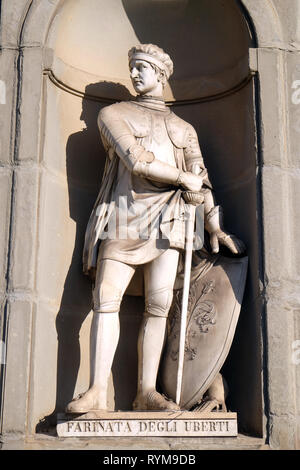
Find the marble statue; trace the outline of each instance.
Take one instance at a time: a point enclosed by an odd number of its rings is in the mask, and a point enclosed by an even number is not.
[[[93,294],[93,316],[90,342],[91,356],[89,389],[67,405],[66,412],[71,413],[83,413],[93,410],[106,410],[108,381],[114,356],[119,338],[119,311],[122,298],[138,266],[143,268],[144,282],[145,310],[138,339],[138,373],[137,394],[133,404],[133,410],[178,410],[181,406],[155,389],[164,342],[168,314],[172,303],[174,284],[177,276],[179,260],[185,250],[185,203],[182,195],[185,190],[203,194],[205,229],[209,236],[212,253],[218,253],[220,244],[225,245],[234,255],[244,252],[244,243],[222,229],[221,207],[215,204],[210,181],[203,160],[196,133],[191,125],[175,115],[166,105],[163,98],[164,87],[173,71],[173,64],[168,54],[154,44],[143,44],[129,49],[129,67],[131,80],[137,95],[135,100],[113,104],[102,109],[99,115],[98,122],[101,138],[107,154],[107,160],[100,191],[87,227],[83,259],[85,274],[96,273]]]

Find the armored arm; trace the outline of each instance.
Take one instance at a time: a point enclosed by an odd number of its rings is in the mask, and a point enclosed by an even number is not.
[[[185,138],[184,157],[186,169],[191,172],[198,174],[203,178],[203,185],[202,192],[204,196],[204,210],[206,226],[206,230],[210,231],[209,215],[213,210],[216,211],[217,205],[216,207],[214,197],[212,191],[212,186],[209,179],[207,170],[205,167],[197,135],[195,129],[189,124]]]
[[[177,186],[182,186],[187,189],[199,191],[202,185],[202,178],[189,172],[181,172],[178,168],[174,167],[155,158],[153,153],[145,150],[143,146],[139,145],[129,126],[116,110],[111,107],[106,107],[99,113],[98,124],[102,139],[106,146],[112,148],[122,160],[126,167],[134,174],[159,182],[171,184]]]

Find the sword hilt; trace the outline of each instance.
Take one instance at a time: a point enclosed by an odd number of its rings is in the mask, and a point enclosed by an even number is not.
[[[186,203],[189,204],[196,206],[200,205],[204,202],[204,198],[203,194],[199,192],[189,191],[184,191],[183,193],[183,197]]]

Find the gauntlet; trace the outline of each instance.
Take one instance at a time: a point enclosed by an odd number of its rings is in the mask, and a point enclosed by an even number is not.
[[[205,221],[205,228],[211,235],[211,233],[215,233],[221,231],[223,231],[223,211],[221,207],[222,206],[215,206],[206,214]]]

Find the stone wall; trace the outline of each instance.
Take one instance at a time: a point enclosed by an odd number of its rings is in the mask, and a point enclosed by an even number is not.
[[[80,0],[75,11],[70,0],[2,0],[1,5],[0,104],[1,161],[0,165],[2,222],[0,232],[0,282],[2,343],[5,354],[2,366],[1,393],[1,422],[4,444],[11,435],[33,440],[41,419],[55,416],[70,396],[86,387],[88,379],[88,337],[90,317],[90,284],[80,273],[80,253],[85,225],[96,194],[104,158],[95,127],[95,117],[99,109],[99,97],[122,99],[131,91],[122,56],[115,62],[108,59],[117,53],[118,36],[98,50],[99,34],[109,38],[109,18],[118,18],[124,51],[136,39],[158,43],[174,54],[179,66],[166,94],[169,101],[210,95],[232,87],[247,73],[250,48],[250,69],[258,74],[255,80],[228,101],[182,108],[177,112],[196,126],[201,144],[216,176],[217,193],[227,213],[233,204],[238,217],[228,217],[228,228],[247,240],[251,257],[247,304],[242,311],[237,337],[225,367],[233,383],[233,405],[239,408],[244,430],[260,436],[274,448],[300,448],[299,401],[299,297],[297,200],[299,171],[299,89],[300,83],[299,52],[299,0],[285,0],[229,2],[220,19],[217,11],[225,3],[218,0],[202,2],[207,24],[218,25],[215,31],[226,32],[226,23],[235,25],[224,41],[223,50],[216,47],[223,37],[208,41],[210,29],[194,28],[189,35],[191,56],[171,42],[171,29],[164,45],[160,29],[141,28],[141,12],[133,0],[114,0],[108,3],[101,0],[89,0],[104,19],[100,33],[91,28],[88,36],[75,26],[85,19],[80,14]],[[185,15],[187,4],[193,14],[195,1],[174,0],[180,14]],[[137,319],[130,317],[131,305],[124,305],[127,324],[136,332]],[[69,88],[64,90],[50,80],[50,72]],[[232,178],[236,184],[235,193],[227,193]],[[200,56],[195,59],[195,43],[199,44]],[[124,369],[116,368],[115,376],[125,375]],[[110,406],[113,407],[113,380],[112,376]],[[219,56],[215,62],[211,59],[217,49]],[[247,208],[247,218],[240,217]],[[232,166],[237,172],[226,172]],[[179,21],[175,14],[171,21]]]

